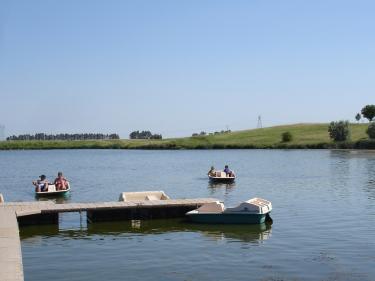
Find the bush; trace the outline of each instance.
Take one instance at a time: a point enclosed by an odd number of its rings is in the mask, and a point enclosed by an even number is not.
[[[349,123],[348,121],[342,121],[334,122],[332,121],[329,126],[328,129],[329,134],[331,139],[332,139],[335,141],[345,141],[350,138],[348,137],[350,136]]]
[[[366,132],[368,135],[370,139],[375,139],[375,123],[370,123],[368,127]]]
[[[375,140],[372,140],[367,139],[363,140],[360,140],[355,143],[355,148],[358,149],[375,149]]]
[[[290,142],[293,138],[292,134],[288,131],[283,133],[282,134],[282,142]]]

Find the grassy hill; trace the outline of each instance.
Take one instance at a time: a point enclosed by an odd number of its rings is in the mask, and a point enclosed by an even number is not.
[[[324,123],[317,124],[300,124],[277,126],[259,129],[236,131],[235,132],[204,136],[158,140],[106,140],[100,141],[96,140],[74,141],[4,141],[0,142],[0,149],[4,150],[9,149],[78,149],[93,148],[100,149],[104,148],[117,149],[208,149],[241,148],[371,148],[375,148],[375,141],[369,141],[366,132],[368,124],[350,124],[351,140],[343,143],[334,143],[329,139],[328,130],[328,124]],[[293,141],[286,143],[281,142],[281,133],[288,131],[293,135]]]

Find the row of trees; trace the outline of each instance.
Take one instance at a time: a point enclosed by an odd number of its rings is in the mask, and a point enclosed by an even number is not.
[[[212,133],[207,133],[204,131],[199,132],[201,133],[194,133],[193,132],[192,137],[204,136],[209,135],[216,135],[220,134],[229,133],[232,131],[230,130],[221,130],[223,131],[218,132],[220,131],[216,131]]]
[[[328,129],[329,134],[331,139],[335,141],[346,141],[350,136],[349,121],[332,121],[329,126]]]
[[[162,135],[160,134],[153,134],[149,131],[134,131],[130,133],[129,138],[132,139],[162,139]]]
[[[328,131],[331,139],[335,141],[345,141],[349,139],[350,138],[350,134],[349,121],[338,121],[336,122],[331,122],[328,128]],[[371,122],[368,127],[366,131],[366,132],[370,139],[375,139],[375,123]]]
[[[350,134],[349,121],[335,121],[337,122],[332,121],[329,126],[328,129],[329,134],[331,139],[335,141],[345,141],[349,139],[350,138]],[[362,116],[367,119],[368,119],[370,123],[366,131],[366,132],[370,139],[375,139],[375,123],[371,121],[375,118],[375,105],[367,105],[362,108],[361,113],[357,113],[355,117],[355,119],[359,122],[362,117]]]
[[[17,140],[72,140],[107,140],[120,139],[119,135],[115,133],[111,134],[93,133],[70,134],[62,134],[64,133],[58,134],[53,134],[37,133],[33,135],[29,134],[13,135],[7,138],[8,141]]]

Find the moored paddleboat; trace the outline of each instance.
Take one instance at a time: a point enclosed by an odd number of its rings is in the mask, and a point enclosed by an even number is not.
[[[56,188],[55,184],[49,184],[48,187],[47,191],[37,191],[35,192],[36,196],[59,196],[67,194],[70,190],[70,186],[69,182],[66,183],[67,187],[68,188],[61,190],[56,190]]]
[[[265,222],[269,220],[272,220],[269,215],[272,209],[272,204],[271,202],[261,198],[253,198],[241,203],[237,206],[232,208],[225,208],[224,204],[219,201],[208,203],[203,205],[199,208],[195,210],[191,211],[186,214],[192,222],[215,224],[260,224]]]

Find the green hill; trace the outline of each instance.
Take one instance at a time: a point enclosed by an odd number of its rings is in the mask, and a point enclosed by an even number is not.
[[[118,149],[213,149],[236,148],[375,148],[375,142],[369,140],[366,134],[367,124],[350,124],[351,136],[350,141],[339,143],[334,143],[329,139],[328,130],[328,124],[324,123],[316,124],[298,124],[278,126],[258,129],[238,131],[213,135],[159,140],[107,140],[99,141],[95,140],[75,141],[4,141],[0,142],[0,149],[76,149],[95,148],[99,149],[103,148]],[[289,131],[293,137],[292,141],[285,143],[281,142],[281,133]]]

